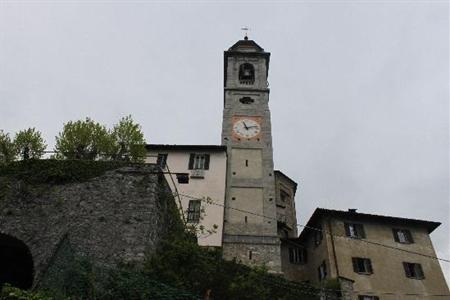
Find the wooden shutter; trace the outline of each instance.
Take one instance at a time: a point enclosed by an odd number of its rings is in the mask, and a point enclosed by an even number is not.
[[[393,234],[394,238],[395,241],[398,242],[399,242],[398,233],[398,229],[392,229]]]
[[[412,277],[412,275],[410,271],[409,264],[410,263],[404,262],[403,261],[403,266],[405,271],[405,275],[408,277]]]
[[[359,273],[358,262],[358,258],[353,257],[352,260],[353,268],[354,272]]]
[[[373,270],[372,266],[371,261],[370,259],[366,259],[367,265],[367,269],[368,273],[373,274]]]
[[[195,153],[191,153],[190,156],[189,162],[188,169],[191,170],[193,169],[195,157]]]
[[[363,224],[356,224],[355,227],[357,235],[357,237],[362,238],[366,238],[365,232],[364,229]]]
[[[350,231],[349,224],[348,223],[344,223],[345,230],[346,236],[350,237],[348,236],[350,236]]]
[[[423,271],[423,270],[420,264],[415,264],[415,270],[417,278],[424,279],[425,277]]]
[[[410,230],[405,230],[405,234],[408,241],[408,242],[413,243],[414,243],[414,241],[411,233]]]
[[[204,154],[205,159],[204,168],[205,170],[209,170],[210,159],[210,155],[208,154]]]

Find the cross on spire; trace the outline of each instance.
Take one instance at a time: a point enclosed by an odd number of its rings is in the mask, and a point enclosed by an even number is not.
[[[245,34],[244,39],[247,40],[248,40],[248,31],[250,31],[250,28],[247,26],[245,26],[240,29],[245,32]]]

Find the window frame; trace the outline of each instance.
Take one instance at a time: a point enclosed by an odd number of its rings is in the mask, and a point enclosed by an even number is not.
[[[307,262],[307,251],[305,248],[299,247],[290,247],[288,248],[289,254],[289,262],[292,264],[306,264]]]
[[[356,239],[362,239],[366,238],[366,234],[365,232],[364,225],[361,223],[348,222],[344,222],[345,233],[347,237],[348,237]]]
[[[410,230],[406,229],[397,228],[393,228],[392,230],[394,238],[395,241],[402,244],[412,244],[414,243],[414,239],[413,238]],[[401,239],[400,234],[401,233],[404,239],[404,240]]]
[[[201,211],[201,200],[189,200],[189,202],[187,212],[187,217],[186,219],[188,223],[199,223],[200,219]]]
[[[370,275],[374,273],[372,263],[370,258],[354,257],[352,257],[352,263],[354,272],[360,274],[366,275]],[[363,270],[360,269],[361,265]]]
[[[157,162],[156,162],[158,166],[160,166],[161,169],[165,169],[167,165],[167,163],[168,153],[158,153],[157,158]]]
[[[210,162],[210,154],[208,153],[191,153],[189,159],[188,169],[191,170],[209,170]]]
[[[405,270],[405,275],[407,278],[421,280],[425,279],[425,275],[424,274],[423,269],[420,263],[403,262],[404,272]]]

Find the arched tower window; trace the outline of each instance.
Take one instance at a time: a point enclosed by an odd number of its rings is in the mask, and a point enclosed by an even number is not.
[[[245,84],[249,85],[254,84],[255,78],[255,72],[254,67],[252,64],[248,63],[243,63],[245,64],[240,65],[239,72],[239,80],[241,84]]]

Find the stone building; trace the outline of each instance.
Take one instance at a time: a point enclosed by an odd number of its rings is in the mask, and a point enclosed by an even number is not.
[[[429,234],[435,230],[441,223],[436,222],[396,217],[359,213],[355,210],[343,211],[317,208],[313,214],[298,238],[287,240],[289,247],[301,254],[297,257],[283,255],[282,261],[286,265],[285,276],[295,281],[307,281],[318,286],[323,285],[331,279],[338,279],[342,282],[352,282],[352,290],[347,291],[346,299],[362,299],[366,300],[385,299],[436,299],[440,294],[439,299],[450,299],[450,294],[441,269],[438,260],[431,258],[436,256]]]
[[[164,145],[150,144],[146,146],[148,153],[146,162],[158,164],[164,173],[167,181],[174,194],[176,200],[180,200],[181,208],[184,218],[188,225],[197,225],[197,230],[198,244],[202,246],[221,247],[222,243],[225,192],[226,166],[227,161],[226,152],[226,147],[218,145]],[[203,230],[199,229],[201,225]]]

